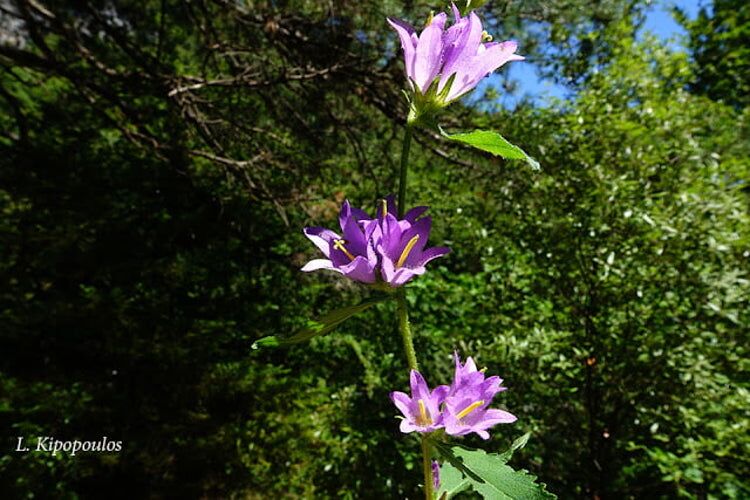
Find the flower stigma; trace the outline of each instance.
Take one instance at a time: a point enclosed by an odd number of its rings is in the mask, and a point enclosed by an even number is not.
[[[416,235],[410,239],[406,245],[397,262],[395,267],[398,268],[402,267],[404,263],[408,257],[411,251],[418,241],[420,237],[419,235]]]
[[[423,426],[427,426],[433,424],[432,420],[427,412],[423,399],[418,399],[418,403],[420,415],[416,419],[418,425]]]
[[[349,250],[345,248],[346,241],[342,239],[336,239],[333,244],[334,248],[343,252],[349,259],[353,261],[355,257]]]
[[[462,419],[467,416],[473,411],[484,404],[485,403],[482,399],[473,403],[464,409],[455,416],[460,420],[461,419]]]
[[[482,33],[482,42],[492,42],[493,38],[493,36],[489,34],[485,29]]]

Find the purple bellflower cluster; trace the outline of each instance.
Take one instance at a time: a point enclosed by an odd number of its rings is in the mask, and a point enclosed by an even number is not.
[[[516,421],[516,417],[510,413],[503,410],[488,408],[496,394],[507,389],[501,385],[503,380],[496,376],[486,377],[483,371],[479,371],[470,356],[463,365],[457,354],[454,354],[455,368],[454,380],[450,386],[442,385],[431,391],[422,375],[417,370],[412,370],[410,376],[411,396],[399,391],[391,392],[391,399],[404,416],[400,426],[401,432],[408,433],[415,431],[426,434],[443,428],[448,435],[460,436],[475,432],[484,440],[489,438],[488,429],[500,423],[511,423]]]
[[[479,81],[508,62],[525,59],[516,53],[517,43],[513,41],[492,42],[492,37],[483,30],[482,23],[474,11],[467,16],[462,17],[456,5],[451,4],[455,20],[452,26],[446,28],[447,15],[443,12],[430,17],[425,27],[418,36],[413,26],[402,20],[388,17],[388,22],[396,31],[400,39],[404,55],[406,73],[410,84],[416,95],[416,105],[443,107],[475,88]]]
[[[427,263],[450,252],[448,247],[426,247],[431,228],[431,217],[421,217],[428,207],[416,207],[408,211],[401,220],[396,217],[397,209],[393,195],[383,200],[375,218],[371,218],[365,211],[350,206],[348,200],[343,203],[339,217],[341,235],[331,230],[320,227],[309,227],[304,229],[305,235],[322,251],[326,258],[310,260],[301,270],[307,272],[324,269],[340,273],[355,281],[371,284],[383,282],[392,287],[399,287],[418,275],[424,274]]]

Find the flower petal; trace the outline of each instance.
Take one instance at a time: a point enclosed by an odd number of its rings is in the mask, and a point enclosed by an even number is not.
[[[450,413],[447,413],[444,418],[444,427],[447,434],[457,436],[468,434],[472,430],[464,425]]]
[[[342,205],[340,210],[339,217],[339,222],[341,230],[343,231],[345,227],[347,222],[351,217],[351,206],[348,200],[345,200]]]
[[[381,276],[384,281],[390,284],[395,278],[396,271],[394,263],[388,256],[384,251],[384,250],[381,244],[378,248],[378,252],[382,256],[381,265]]]
[[[314,259],[305,264],[301,269],[301,271],[306,272],[311,272],[316,270],[325,269],[333,270],[338,272],[342,272],[340,270],[335,268],[332,262],[328,259]]]
[[[424,274],[427,270],[423,267],[419,268],[409,268],[403,267],[398,269],[394,277],[390,282],[390,286],[395,287],[402,286],[416,276]]]
[[[421,428],[414,425],[411,421],[407,419],[403,419],[401,422],[400,427],[400,431],[403,433],[410,433],[415,431],[419,431]]]
[[[306,237],[312,241],[324,254],[325,256],[330,258],[330,242],[335,239],[339,238],[338,234],[328,229],[321,227],[308,227],[303,230]]]
[[[403,248],[401,243],[402,237],[402,229],[396,217],[389,212],[381,221],[382,239],[382,245],[383,255],[389,257],[392,261],[397,261]]]
[[[513,61],[524,60],[524,57],[514,53],[517,48],[517,42],[513,41],[504,41],[504,42],[493,44],[485,49],[480,55],[482,61],[482,65],[480,71],[480,79],[502,66],[508,62]]]
[[[485,412],[485,415],[482,421],[489,423],[489,425],[493,426],[500,423],[512,423],[518,420],[516,416],[506,411],[497,409],[490,409]]]
[[[390,394],[391,399],[396,406],[406,418],[411,418],[411,410],[410,408],[411,400],[408,395],[399,391],[395,391]]]
[[[368,213],[361,209],[355,207],[351,207],[351,214],[354,219],[358,222],[370,220],[371,218]]]
[[[447,247],[432,247],[422,252],[421,257],[418,264],[421,266],[424,266],[428,263],[435,259],[446,255],[451,252],[451,249]]]
[[[342,273],[353,280],[365,283],[374,283],[376,280],[374,267],[365,256],[358,256],[348,264],[340,267]]]
[[[441,90],[444,84],[443,79],[447,79],[452,73],[457,74],[445,100],[452,101],[474,88],[480,80],[509,61],[524,60],[522,56],[514,53],[518,44],[512,40],[499,43],[479,43],[473,57],[458,57],[448,70],[444,70],[441,79]]]
[[[451,3],[451,8],[455,18],[456,23],[457,22],[461,20],[460,10],[459,10],[454,2]]]
[[[425,206],[418,206],[413,208],[406,212],[404,216],[404,220],[408,221],[413,224],[421,215],[427,211],[429,207]]]
[[[387,20],[390,25],[395,29],[401,41],[402,48],[404,52],[404,58],[406,74],[409,80],[414,80],[414,63],[416,52],[416,47],[418,39],[414,29],[411,25],[406,22],[399,19],[389,17]]]
[[[401,239],[402,244],[398,250],[398,258],[400,258],[408,243],[415,235],[420,237],[413,246],[403,263],[403,267],[415,270],[421,267],[424,267],[424,263],[428,261],[424,257],[424,249],[428,241],[431,229],[431,217],[428,216],[421,219],[412,225],[410,229],[404,233]],[[436,256],[429,259],[436,258]]]
[[[443,403],[448,394],[450,390],[450,386],[446,385],[441,385],[434,389],[431,396],[433,398],[438,402],[438,405]]]
[[[468,61],[477,55],[478,50],[482,42],[482,32],[483,30],[481,21],[475,12],[471,12],[468,18],[463,21],[464,25],[456,40],[453,42],[453,46],[450,54],[446,55],[442,71],[440,91],[452,74],[456,71],[457,65],[464,61]]]
[[[360,225],[353,216],[349,216],[343,224],[342,228],[343,232],[342,236],[345,241],[348,251],[357,256],[366,254],[367,241]]]
[[[441,58],[443,29],[447,17],[446,14],[441,12],[433,17],[432,21],[422,32],[419,37],[416,49],[416,55],[414,63],[414,73],[413,78],[417,86],[422,93],[426,92],[432,82],[439,72],[442,62]]]
[[[411,369],[410,374],[410,384],[412,396],[412,399],[428,399],[430,395],[430,391],[428,386],[423,376],[416,370]]]

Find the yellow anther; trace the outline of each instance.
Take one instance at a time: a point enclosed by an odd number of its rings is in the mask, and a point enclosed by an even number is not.
[[[485,367],[480,370],[478,371],[481,373],[485,373],[487,369],[487,367]]]
[[[338,240],[334,240],[334,245],[333,243],[334,248],[339,250],[343,252],[350,260],[354,260],[355,258],[348,249],[345,248],[346,241],[342,239],[336,239]]]
[[[471,413],[473,411],[484,404],[484,400],[480,400],[473,403],[464,409],[456,415],[459,420],[465,417]]]
[[[399,258],[396,264],[395,268],[400,268],[404,263],[408,257],[411,251],[416,244],[419,239],[419,235],[414,235],[416,236],[412,237],[406,245]]]
[[[387,201],[384,199],[382,199],[381,202],[381,207],[382,217],[384,217],[388,214],[387,205]]]
[[[433,424],[432,420],[427,412],[425,404],[423,400],[419,398],[418,402],[419,410],[420,414],[417,420],[417,424],[421,426],[427,426]]]
[[[429,26],[432,22],[434,17],[434,12],[430,12],[430,13],[425,24],[425,28]]]
[[[482,34],[482,41],[485,42],[492,42],[493,38],[494,37],[487,32],[488,31],[483,31]]]

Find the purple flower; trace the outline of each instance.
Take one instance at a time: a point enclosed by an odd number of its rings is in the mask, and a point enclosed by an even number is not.
[[[432,474],[433,480],[433,486],[435,490],[439,490],[440,480],[440,463],[436,460],[432,460],[431,465]]]
[[[474,432],[484,439],[489,439],[488,429],[500,423],[511,423],[516,421],[516,417],[507,411],[487,408],[496,394],[507,389],[501,385],[503,380],[496,376],[486,378],[483,372],[476,369],[476,365],[471,357],[467,358],[466,363],[462,365],[457,354],[454,354],[455,370],[454,379],[444,404],[443,419],[446,433],[450,435],[464,435]]]
[[[393,195],[381,201],[376,218],[371,218],[362,210],[351,207],[348,201],[343,204],[339,218],[342,231],[342,237],[330,230],[319,227],[305,228],[304,233],[325,255],[326,259],[315,259],[307,263],[301,270],[306,272],[322,269],[334,270],[356,281],[367,283],[384,282],[391,287],[401,286],[416,276],[423,274],[427,263],[450,252],[447,247],[426,248],[431,226],[431,217],[420,217],[428,208],[423,206],[413,208],[406,213],[403,219],[396,219],[397,209]]]
[[[465,400],[446,402],[446,411],[444,415],[445,427],[446,434],[459,436],[468,434],[473,432],[478,434],[483,439],[489,439],[488,429],[498,424],[505,423],[511,423],[517,420],[515,416],[506,411],[495,409],[488,409],[489,402],[482,400],[471,402],[470,398]]]
[[[455,394],[460,391],[470,387],[481,385],[485,380],[485,376],[483,372],[477,370],[476,365],[472,357],[467,357],[465,364],[462,364],[457,352],[454,352],[454,365],[455,363],[454,379],[451,386],[451,394]],[[500,389],[505,391],[505,388]]]
[[[430,432],[444,428],[447,434],[457,436],[475,433],[484,439],[489,439],[488,429],[498,424],[515,422],[518,418],[506,411],[488,408],[497,393],[507,390],[502,385],[502,379],[496,376],[486,377],[483,372],[476,369],[476,365],[471,357],[467,358],[466,363],[462,364],[457,354],[454,354],[456,368],[451,386],[440,386],[431,392],[423,377],[415,370],[411,370],[411,386],[412,398],[401,392],[391,392],[391,399],[406,418],[401,422],[401,431],[407,433],[415,431]]]
[[[304,234],[322,251],[326,258],[310,260],[301,270],[307,272],[323,269],[328,269],[342,274],[356,281],[373,284],[376,280],[376,269],[378,262],[378,258],[361,221],[371,219],[364,211],[350,206],[349,202],[345,201],[341,208],[339,219],[342,232],[342,236],[328,229],[320,227],[310,227],[304,229]]]
[[[517,45],[515,41],[491,42],[491,37],[483,30],[481,20],[473,11],[466,17],[461,16],[456,6],[452,4],[455,21],[453,25],[446,29],[445,24],[448,16],[443,12],[433,16],[419,36],[411,25],[399,19],[388,18],[389,23],[399,35],[404,53],[406,73],[411,83],[422,96],[432,91],[438,96],[439,105],[444,106],[472,90],[480,80],[508,62],[522,60],[523,57],[515,53]]]
[[[448,247],[438,247],[426,248],[427,241],[431,230],[431,217],[416,218],[425,211],[427,207],[418,207],[407,212],[402,220],[398,220],[391,211],[385,212],[381,210],[377,220],[377,226],[373,231],[373,240],[377,254],[380,258],[381,270],[381,278],[392,287],[397,287],[403,285],[414,277],[425,273],[427,263],[450,252]]]
[[[400,424],[400,430],[404,433],[409,433],[414,431],[423,432],[431,432],[442,427],[442,415],[439,408],[443,402],[450,387],[443,385],[431,391],[421,374],[415,370],[410,371],[411,397],[403,392],[395,391],[390,394],[392,401],[405,417]]]

